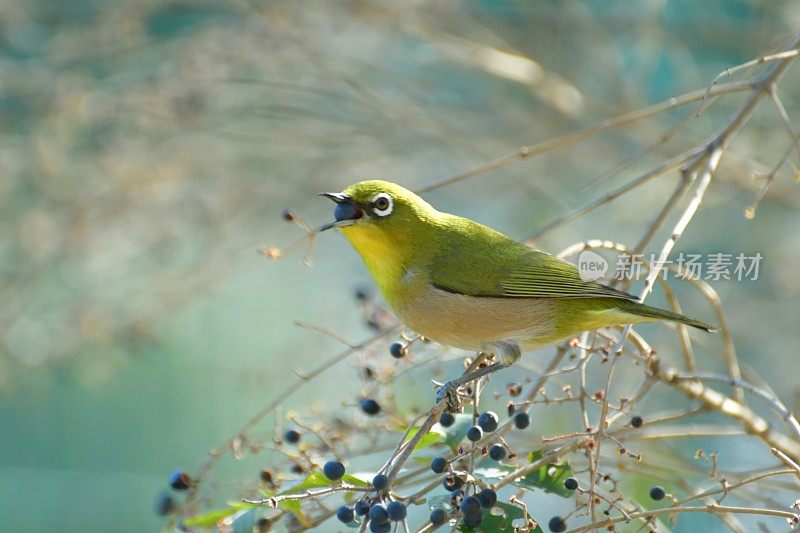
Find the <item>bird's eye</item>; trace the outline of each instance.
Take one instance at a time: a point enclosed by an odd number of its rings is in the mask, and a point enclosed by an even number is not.
[[[386,193],[378,193],[372,200],[372,205],[374,213],[379,216],[384,217],[392,213],[393,207],[393,201],[391,197]]]

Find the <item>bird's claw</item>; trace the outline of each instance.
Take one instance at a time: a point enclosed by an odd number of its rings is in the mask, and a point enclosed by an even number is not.
[[[447,381],[436,391],[436,403],[440,403],[443,399],[446,403],[445,410],[452,413],[459,413],[462,409],[462,402],[458,390],[458,385],[451,381]]]

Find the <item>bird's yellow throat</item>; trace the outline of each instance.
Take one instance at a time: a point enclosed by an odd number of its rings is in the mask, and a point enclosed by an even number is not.
[[[355,250],[359,253],[367,267],[382,290],[389,289],[391,282],[400,278],[412,258],[413,247],[408,246],[398,241],[397,236],[390,235],[375,226],[367,224],[354,224],[354,225],[341,228],[341,232],[348,240]]]

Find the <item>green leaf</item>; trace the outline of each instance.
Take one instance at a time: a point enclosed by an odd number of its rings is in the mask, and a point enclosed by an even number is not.
[[[468,527],[462,524],[459,525],[459,531],[466,532],[481,531],[485,533],[506,532],[510,532],[514,530],[513,520],[523,519],[524,515],[522,509],[516,506],[503,502],[499,502],[491,509],[483,511],[483,519],[480,526],[476,529]],[[534,533],[544,533],[539,525],[531,531]]]
[[[312,488],[318,488],[332,486],[335,482],[330,480],[321,471],[313,471],[303,480],[283,490],[278,494],[290,494],[302,492]]]
[[[282,495],[287,494],[294,494],[306,491],[310,489],[333,486],[340,482],[330,480],[321,471],[313,471],[304,479],[278,493]],[[341,482],[360,487],[364,487],[369,485],[369,483],[353,475],[346,474],[342,477]],[[268,496],[273,495],[265,493]]]
[[[184,521],[184,524],[189,527],[215,527],[220,520],[237,512],[237,509],[227,508],[229,509],[222,509],[213,511],[200,515],[189,518]]]
[[[285,489],[279,493],[280,495],[293,494],[304,492],[310,489],[332,486],[340,482],[330,480],[321,471],[313,471],[303,480]],[[311,527],[311,523],[308,519],[302,512],[301,502],[298,500],[283,500],[278,503],[278,507],[295,515],[295,516],[303,527]],[[345,474],[341,481],[356,486],[368,486],[367,482],[349,474]],[[265,492],[268,497],[272,495]]]
[[[414,450],[419,450],[441,442],[444,440],[445,436],[433,432],[429,432],[421,438],[419,442],[415,446]]]
[[[303,527],[308,528],[312,527],[312,523],[302,512],[301,502],[298,500],[283,500],[278,503],[278,507],[283,510],[292,513]]]
[[[244,502],[228,502],[228,508],[215,510],[204,514],[195,516],[185,520],[185,524],[190,527],[194,526],[201,527],[212,527],[217,525],[219,521],[238,512],[246,510],[254,509],[255,505]]]
[[[429,432],[425,434],[415,446],[414,450],[419,450],[444,441],[446,437],[446,435],[443,429],[437,425],[434,425]],[[407,440],[410,440],[416,436],[420,428],[418,427],[413,427],[408,433]],[[399,428],[398,431],[405,432],[406,428]]]
[[[463,440],[469,427],[473,425],[473,418],[472,414],[461,414],[455,414],[455,421],[450,427],[444,428],[438,423],[433,426],[432,430],[437,430],[443,432],[445,436],[444,442],[453,449],[457,448],[458,444]]]
[[[369,485],[369,482],[361,479],[353,475],[346,474],[342,477],[342,481],[348,484],[355,486],[361,487],[365,487]]]
[[[567,461],[561,463],[547,464],[529,473],[512,484],[522,487],[535,487],[543,489],[546,492],[552,493],[564,497],[571,497],[574,493],[564,487],[564,480],[573,475],[572,469]],[[529,463],[534,463],[542,458],[542,450],[532,451],[528,456]]]

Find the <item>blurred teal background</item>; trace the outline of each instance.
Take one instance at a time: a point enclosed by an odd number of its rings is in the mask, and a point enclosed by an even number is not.
[[[302,249],[275,263],[256,253],[259,245],[285,246],[303,233],[280,219],[281,210],[291,206],[313,226],[330,218],[330,206],[313,195],[368,177],[387,177],[413,188],[540,141],[708,84],[721,70],[783,46],[800,25],[800,6],[794,0],[628,1],[252,2],[116,0],[0,0],[0,514],[5,531],[157,531],[165,523],[152,514],[152,501],[173,468],[197,469],[209,449],[223,442],[299,368],[307,368],[341,348],[326,336],[291,325],[297,319],[324,325],[356,341],[369,335],[352,297],[352,287],[370,281],[356,254],[335,234],[316,239],[312,268],[301,267]],[[800,305],[799,191],[790,168],[779,172],[752,222],[741,215],[760,187],[751,174],[768,171],[790,143],[774,109],[765,104],[735,141],[700,213],[705,222],[691,226],[679,246],[683,251],[760,251],[765,258],[758,282],[714,284],[726,303],[741,359],[791,406],[797,389],[796,373],[785,371],[796,359]],[[483,221],[519,238],[636,175],[636,168],[595,180],[654,141],[687,111],[666,113],[628,129],[610,131],[580,144],[427,194],[438,207]],[[631,244],[674,184],[674,175],[547,236],[538,244],[553,252],[584,238],[609,238]],[[671,141],[642,158],[640,170],[697,143],[720,126],[742,97],[735,94],[709,108]],[[286,407],[345,396],[333,378],[295,396]],[[800,95],[796,65],[779,87],[790,116],[797,117]]]

